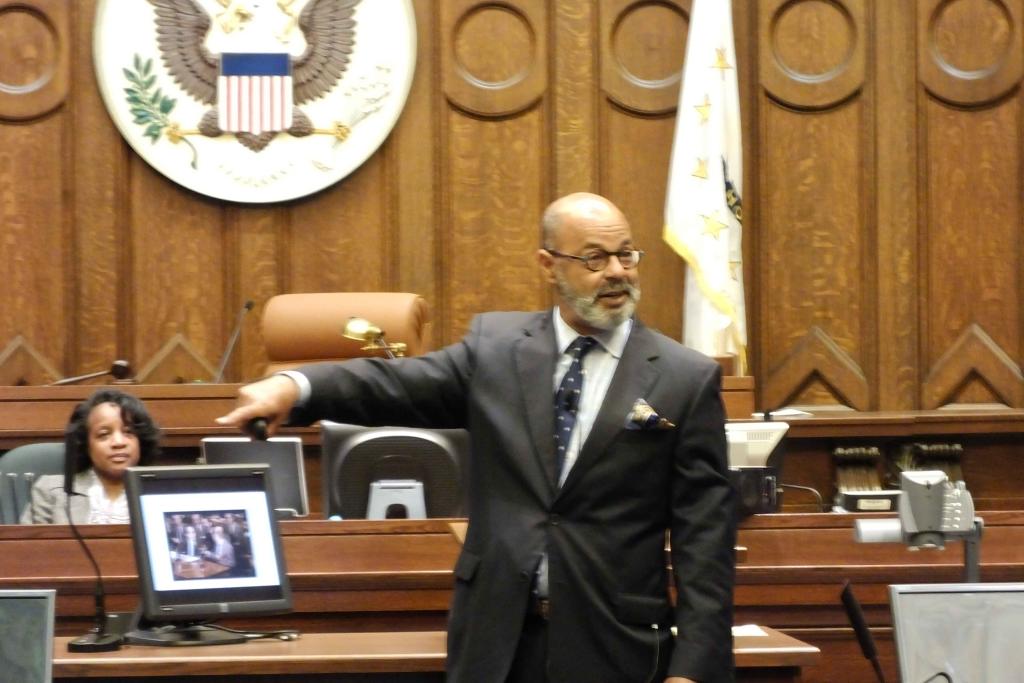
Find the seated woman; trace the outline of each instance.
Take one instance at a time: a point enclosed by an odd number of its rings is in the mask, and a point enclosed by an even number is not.
[[[118,390],[103,388],[75,407],[65,430],[66,455],[74,464],[76,474],[73,485],[74,494],[70,500],[70,520],[77,524],[129,523],[129,516],[124,487],[124,473],[128,467],[151,464],[158,455],[160,430],[139,399]],[[21,524],[68,524],[68,498],[64,490],[64,475],[43,475],[33,486],[30,504],[22,514]]]

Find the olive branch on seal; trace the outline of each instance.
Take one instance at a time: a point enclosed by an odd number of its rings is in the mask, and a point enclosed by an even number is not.
[[[153,59],[149,58],[144,63],[140,55],[135,54],[133,62],[134,69],[124,68],[123,72],[131,86],[123,89],[135,124],[147,127],[143,134],[155,144],[163,134],[173,145],[183,141],[192,151],[192,168],[197,169],[197,150],[186,138],[177,123],[171,121],[168,115],[172,112],[176,104],[176,100],[163,94],[160,88],[153,89],[157,77],[152,72]]]

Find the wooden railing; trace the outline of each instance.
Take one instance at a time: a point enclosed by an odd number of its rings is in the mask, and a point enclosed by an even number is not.
[[[187,464],[195,461],[199,453],[199,442],[203,437],[237,435],[238,431],[216,425],[215,418],[228,412],[234,407],[239,385],[235,384],[197,384],[146,385],[124,384],[116,387],[140,397],[163,430],[161,464]],[[30,386],[26,387],[0,387],[0,453],[25,443],[62,440],[64,426],[75,405],[95,391],[97,386]],[[306,479],[312,518],[322,517],[322,489],[319,430],[315,427],[305,428],[285,428],[281,433],[300,436],[304,444]],[[727,377],[723,378],[723,398],[730,416],[748,416],[753,407],[753,379],[748,377]]]
[[[889,680],[896,680],[886,586],[891,583],[959,582],[962,572],[962,547],[953,542],[943,551],[910,552],[901,544],[857,545],[853,539],[854,520],[865,515],[817,514],[758,515],[742,523],[738,542],[747,550],[737,570],[734,616],[735,624],[755,623],[775,628],[822,649],[821,663],[804,671],[804,681],[870,680],[870,676],[840,604],[839,594],[844,578],[852,582],[877,639]],[[393,521],[284,521],[280,525],[294,600],[294,612],[273,619],[275,625],[295,627],[307,632],[444,630],[453,577],[452,570],[459,550],[458,523],[451,520]],[[56,587],[59,635],[83,633],[92,622],[95,576],[66,526],[0,526],[0,588]],[[81,527],[104,573],[109,611],[131,611],[137,603],[137,580],[128,526]],[[983,581],[1018,581],[1024,579],[1024,513],[992,512],[984,514],[985,530],[981,548],[981,574]],[[266,620],[229,620],[229,624],[254,628],[266,627]],[[864,676],[848,675],[863,670]]]

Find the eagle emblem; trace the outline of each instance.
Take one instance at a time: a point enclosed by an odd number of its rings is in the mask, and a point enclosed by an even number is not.
[[[210,138],[232,133],[240,142],[256,152],[266,147],[279,131],[298,137],[312,134],[315,128],[300,106],[325,95],[344,77],[356,40],[354,11],[361,0],[309,0],[297,15],[294,10],[295,0],[217,0],[221,10],[212,16],[197,0],[148,0],[155,9],[157,40],[163,63],[177,84],[196,100],[211,107],[197,124],[199,133]],[[212,51],[210,43],[231,49],[259,51]]]
[[[409,0],[99,0],[94,48],[98,75],[108,110],[131,145],[161,172],[200,192],[238,201],[275,201],[322,189],[328,176],[343,177],[378,147],[396,121],[411,84],[415,51],[415,25]],[[154,162],[155,156],[177,155],[173,173]],[[126,17],[141,24],[125,32]],[[210,192],[211,182],[226,189]],[[363,130],[376,141],[363,140]],[[275,194],[273,187],[289,187]]]

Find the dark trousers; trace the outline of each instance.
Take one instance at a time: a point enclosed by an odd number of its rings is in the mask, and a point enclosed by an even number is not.
[[[547,679],[546,671],[547,653],[547,621],[539,615],[527,614],[506,683],[546,683]]]
[[[559,683],[551,680],[547,674],[548,632],[548,621],[538,614],[529,613],[526,617],[513,659],[506,683]],[[659,653],[656,671],[643,674],[648,683],[655,682],[659,683],[666,678],[669,661],[668,651],[664,650]]]

